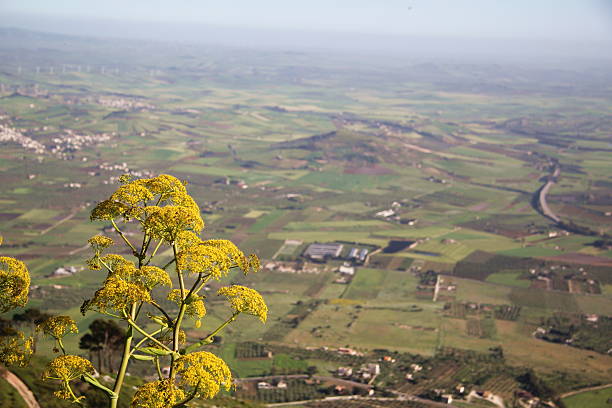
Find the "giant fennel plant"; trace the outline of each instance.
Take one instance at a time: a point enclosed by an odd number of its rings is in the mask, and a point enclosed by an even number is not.
[[[80,356],[68,354],[62,339],[68,334],[78,332],[75,322],[69,316],[55,316],[40,324],[37,329],[55,340],[57,356],[47,366],[42,378],[57,382],[59,386],[56,396],[82,405],[84,398],[73,384],[81,380],[106,393],[109,407],[117,407],[129,362],[134,359],[149,362],[158,379],[138,387],[131,402],[131,407],[164,408],[184,406],[194,398],[212,398],[222,389],[229,390],[233,382],[231,371],[223,360],[202,348],[212,343],[215,336],[241,314],[253,315],[266,322],[267,307],[261,295],[253,289],[238,285],[224,286],[216,294],[227,299],[230,308],[227,319],[203,338],[188,339],[184,330],[186,319],[191,319],[198,328],[206,314],[205,296],[202,292],[209,281],[222,279],[234,268],[246,273],[260,269],[259,259],[254,255],[246,256],[229,240],[203,239],[199,235],[204,227],[198,205],[187,192],[185,185],[174,176],[162,175],[150,179],[134,179],[124,176],[118,189],[107,199],[99,203],[91,212],[91,220],[111,223],[117,242],[131,255],[127,258],[113,251],[116,242],[110,237],[98,235],[88,239],[94,255],[86,262],[91,270],[107,273],[102,285],[81,307],[81,313],[95,312],[123,321],[127,328],[120,365],[112,384],[103,385],[91,362]],[[138,226],[139,234],[127,233],[130,225]],[[162,251],[171,253],[170,259],[161,256]],[[169,308],[162,306],[173,303],[177,306]],[[1,297],[0,306],[8,301]],[[168,302],[158,301],[163,296]],[[168,365],[170,370],[161,370]]]
[[[19,307],[25,306],[27,302],[30,285],[30,274],[25,264],[19,260],[9,257],[0,256],[0,313],[5,313]],[[7,324],[2,324],[0,327],[0,364],[7,366],[18,366],[23,367],[28,363],[33,351],[33,338],[25,335],[22,331],[18,330]],[[0,245],[3,239],[0,235]]]

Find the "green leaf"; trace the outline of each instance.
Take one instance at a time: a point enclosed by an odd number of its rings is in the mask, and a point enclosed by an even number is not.
[[[132,357],[137,360],[142,361],[151,361],[155,359],[155,357],[151,356],[147,356],[143,355],[133,354]]]
[[[147,354],[155,356],[166,356],[172,354],[172,351],[153,347],[143,347],[138,349],[139,351],[144,353]]]

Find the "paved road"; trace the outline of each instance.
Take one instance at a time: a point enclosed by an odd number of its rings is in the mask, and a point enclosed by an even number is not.
[[[560,166],[556,166],[554,171],[552,175],[544,186],[540,189],[539,198],[539,203],[543,214],[557,223],[561,222],[561,220],[550,208],[547,203],[546,196],[551,188],[555,183],[555,181],[560,174]]]

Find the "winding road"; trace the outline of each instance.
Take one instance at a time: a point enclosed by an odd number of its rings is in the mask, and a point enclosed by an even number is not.
[[[25,402],[29,408],[41,408],[34,395],[25,383],[17,376],[13,373],[7,370],[1,370],[0,374],[12,387],[16,389]]]
[[[555,222],[560,224],[561,220],[550,208],[547,202],[546,197],[550,189],[555,183],[560,174],[560,166],[556,165],[552,175],[549,178],[547,182],[539,191],[539,198],[538,196],[539,205],[543,215],[549,218]]]

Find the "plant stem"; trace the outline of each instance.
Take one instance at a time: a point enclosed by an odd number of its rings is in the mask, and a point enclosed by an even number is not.
[[[188,353],[202,346],[210,343],[213,337],[217,334],[228,325],[236,319],[240,312],[235,312],[230,318],[223,323],[216,329],[205,338],[185,348],[185,353]]]
[[[178,315],[176,320],[173,326],[173,350],[176,354],[179,350],[179,342],[180,328],[185,312],[186,308],[185,299],[186,299],[184,291],[185,291],[185,286],[182,274],[177,261],[175,264],[175,270],[177,274],[179,282],[180,289],[181,303]],[[174,378],[176,374],[174,368],[175,356],[174,352],[171,357],[170,372],[170,378]],[[177,249],[176,242],[172,244],[174,258],[176,261],[177,257]]]
[[[63,354],[66,355],[65,347],[64,346],[61,338],[57,338],[57,342]]]
[[[108,396],[112,398],[115,394],[112,390],[108,388],[103,385],[96,379],[89,374],[85,374],[80,378],[85,382],[86,382],[95,387],[105,392]]]
[[[148,339],[152,341],[159,346],[168,351],[172,351],[171,349],[156,339],[151,335],[141,328],[130,318],[129,317],[127,321],[132,328],[133,328]]]
[[[133,355],[144,342],[150,338],[147,337],[143,337],[143,339],[142,339],[135,345],[130,354]],[[154,336],[160,333],[163,329],[158,329],[158,330],[152,333],[151,332],[151,336]]]
[[[120,366],[115,382],[113,390],[114,394],[110,398],[110,408],[116,408],[117,406],[119,394],[124,381],[125,375],[131,354],[131,345],[133,337],[132,329],[128,329],[124,343],[124,348],[121,362]],[[136,302],[131,307],[130,314],[130,318],[133,318],[136,313]]]
[[[161,370],[159,359],[159,357],[155,357],[155,364],[158,376],[160,381],[164,378],[163,377]]]
[[[173,320],[161,306],[156,303],[158,302],[152,301],[150,304],[156,308],[161,312],[162,312],[168,321],[168,325],[173,325]]]
[[[134,254],[138,254],[138,252],[134,246],[132,244],[127,238],[124,234],[118,227],[115,222],[114,219],[111,219],[111,222],[115,230],[120,236],[123,240],[132,250]]]
[[[153,252],[150,256],[145,265],[148,265],[156,254],[158,250],[161,246],[164,241],[164,239],[160,239],[160,240],[156,246]]]

